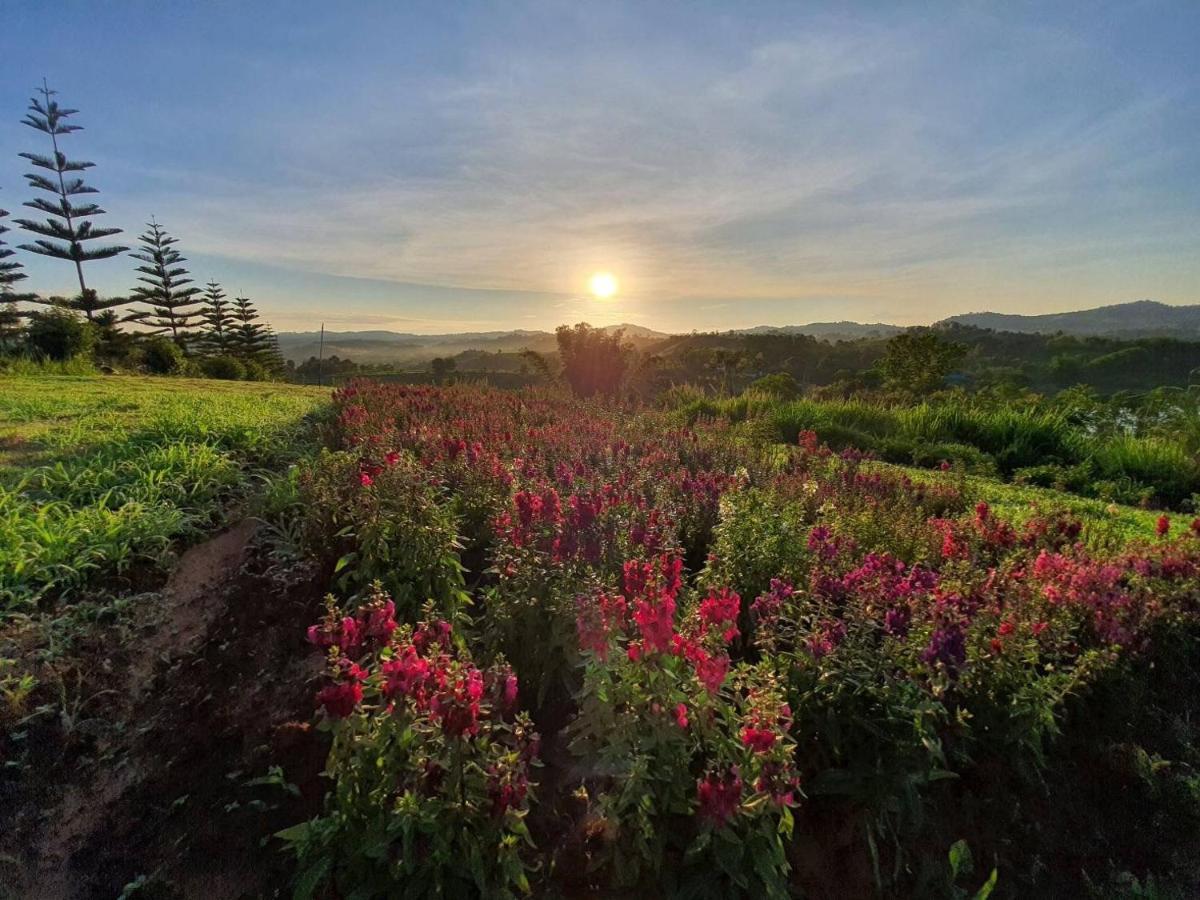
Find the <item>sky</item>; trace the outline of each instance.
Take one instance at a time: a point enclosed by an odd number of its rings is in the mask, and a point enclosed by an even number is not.
[[[96,162],[88,177],[124,242],[131,245],[152,216],[177,238],[195,278],[253,298],[278,331],[380,329],[425,333],[546,328],[575,320],[683,331],[845,320],[921,324],[966,311],[1055,312],[1148,298],[1175,304],[1200,303],[1200,6],[1199,2],[651,2],[211,2],[194,3],[7,0],[0,57],[0,205],[16,214],[29,197],[20,151],[45,151],[46,137],[19,123],[33,89],[44,75],[84,130],[64,139],[67,155]],[[71,264],[22,254],[34,291],[68,293],[75,279]],[[107,295],[128,293],[137,262],[120,257],[86,266],[89,283]],[[593,272],[613,272],[621,289],[607,301],[586,293]]]

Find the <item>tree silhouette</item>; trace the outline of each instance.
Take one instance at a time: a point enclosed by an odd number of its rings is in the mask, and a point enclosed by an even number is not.
[[[211,280],[206,284],[203,296],[204,306],[200,313],[200,318],[203,323],[204,329],[199,339],[205,350],[214,355],[228,355],[232,351],[234,340],[234,318],[230,304],[220,284]]]
[[[101,301],[86,287],[82,263],[112,257],[126,251],[128,247],[113,245],[85,248],[84,243],[121,233],[120,228],[95,228],[91,219],[106,212],[94,203],[73,201],[79,195],[97,193],[97,189],[86,184],[77,174],[95,165],[91,162],[68,160],[59,148],[59,138],[82,129],[77,125],[67,124],[66,119],[78,111],[60,107],[53,97],[56,93],[42,81],[41,98],[31,97],[28,115],[21,122],[49,136],[53,152],[52,157],[30,152],[18,154],[37,167],[52,173],[52,178],[33,172],[25,175],[30,186],[53,196],[54,200],[36,198],[23,204],[48,215],[44,221],[21,219],[13,220],[24,229],[40,236],[31,244],[20,244],[21,249],[58,259],[71,261],[75,264],[81,293],[79,307],[90,321],[96,312],[127,301]]]
[[[140,286],[133,288],[133,298],[151,306],[150,312],[140,314],[139,320],[162,333],[170,332],[170,337],[184,349],[199,321],[194,318],[202,310],[197,296],[201,291],[193,285],[186,268],[181,265],[186,260],[174,246],[178,241],[152,220],[139,240],[143,246],[130,256],[145,263],[138,267]]]
[[[614,395],[620,390],[633,352],[632,346],[624,342],[624,332],[618,329],[609,334],[602,329],[593,328],[585,322],[572,327],[561,325],[556,330],[556,338],[565,378],[576,395],[591,396],[595,394]]]

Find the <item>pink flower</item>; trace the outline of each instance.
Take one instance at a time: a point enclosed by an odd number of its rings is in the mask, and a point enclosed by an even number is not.
[[[680,702],[675,709],[675,719],[677,724],[681,729],[685,730],[689,727],[688,710],[686,704]]]
[[[360,482],[363,487],[370,487],[374,482],[374,478],[366,471],[360,473]]]

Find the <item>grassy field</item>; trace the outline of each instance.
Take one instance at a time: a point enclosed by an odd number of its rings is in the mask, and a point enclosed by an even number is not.
[[[25,607],[51,595],[62,599],[83,588],[119,581],[136,567],[161,572],[178,545],[221,523],[228,505],[237,503],[251,488],[256,470],[283,465],[309,443],[305,436],[329,391],[288,385],[131,377],[50,377],[8,377],[0,394],[0,612]]]
[[[892,405],[864,400],[779,399],[750,389],[732,398],[693,397],[683,391],[673,405],[686,422],[715,418],[757,429],[765,438],[794,443],[800,433],[811,430],[834,449],[853,447],[895,464],[936,467],[944,461],[952,461],[976,474],[996,476],[1013,482],[1059,488],[1078,495],[1127,503],[1140,503],[1183,511],[1190,510],[1200,489],[1200,463],[1182,434],[1143,436],[1094,436],[1062,410],[1029,405],[985,403],[967,397],[912,405]]]

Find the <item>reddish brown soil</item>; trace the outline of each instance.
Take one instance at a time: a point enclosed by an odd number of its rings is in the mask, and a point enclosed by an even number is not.
[[[144,875],[158,897],[240,898],[286,893],[290,866],[270,834],[313,815],[320,805],[325,744],[310,728],[313,680],[321,661],[304,649],[304,627],[317,616],[318,595],[311,572],[270,573],[253,543],[254,524],[246,522],[184,553],[162,593],[160,604],[132,648],[98,638],[88,644],[95,659],[78,661],[74,670],[103,691],[90,712],[97,736],[71,731],[60,721],[41,721],[30,728],[23,771],[0,784],[0,884],[7,882],[11,896],[47,898],[116,897],[125,885]],[[298,786],[299,797],[275,785],[246,786],[247,780],[265,775],[271,765],[282,765],[285,780]]]

